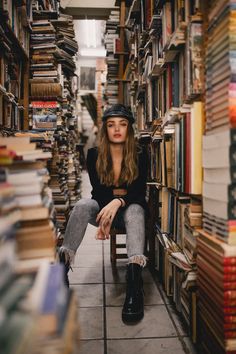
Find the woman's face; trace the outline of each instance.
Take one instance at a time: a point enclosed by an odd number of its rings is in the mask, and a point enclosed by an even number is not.
[[[115,144],[124,143],[127,137],[128,127],[128,120],[122,117],[110,117],[112,118],[108,118],[106,125],[107,125],[107,130],[108,138],[111,143],[117,143]]]

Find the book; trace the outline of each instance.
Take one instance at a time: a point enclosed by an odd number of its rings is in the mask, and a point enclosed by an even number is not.
[[[198,238],[198,242],[202,242],[202,244],[206,245],[206,247],[211,249],[213,253],[215,253],[219,255],[224,258],[233,257],[235,257],[236,255],[236,246],[229,245],[217,239],[217,238],[210,235],[203,231],[200,231],[200,234]]]
[[[64,269],[62,264],[58,264],[51,265],[48,273],[48,277],[45,286],[45,292],[41,302],[40,309],[39,307],[40,313],[40,323],[41,327],[45,333],[56,333],[58,329],[59,325],[59,320],[60,314],[63,310],[67,303],[68,291],[64,282]]]
[[[198,102],[194,102],[191,111],[191,126],[190,124],[191,144],[191,185],[190,190],[192,194],[202,194],[202,145],[203,123],[204,118],[203,109],[203,105],[200,101]]]

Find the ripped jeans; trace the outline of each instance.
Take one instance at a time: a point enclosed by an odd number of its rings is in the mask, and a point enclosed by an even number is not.
[[[132,204],[123,210],[118,210],[111,227],[121,228],[125,228],[126,232],[126,244],[129,263],[133,262],[145,266],[146,264],[146,257],[143,255],[145,243],[145,212],[142,206],[138,204]],[[80,199],[75,205],[70,216],[67,226],[63,243],[62,248],[67,254],[72,263],[75,253],[83,239],[88,223],[97,226],[96,219],[98,213],[100,209],[98,203],[92,199]]]

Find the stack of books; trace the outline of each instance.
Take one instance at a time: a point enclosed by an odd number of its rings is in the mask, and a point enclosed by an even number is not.
[[[117,80],[118,76],[118,69],[119,59],[115,56],[116,46],[116,42],[118,41],[119,35],[117,32],[117,26],[119,25],[119,21],[120,11],[118,10],[112,10],[108,20],[106,23],[105,40],[105,47],[107,52],[106,56],[107,68],[107,81],[105,87],[105,94],[107,105],[110,105],[118,103],[118,84]]]
[[[64,270],[61,264],[52,264],[47,260],[28,261],[20,262],[14,259],[14,248],[12,243],[9,243],[0,248],[0,267],[1,271],[0,288],[0,297],[2,314],[0,321],[1,334],[0,337],[0,345],[2,349],[2,353],[32,353],[36,354],[56,352],[60,353],[64,352],[71,353],[73,348],[78,344],[78,339],[77,301],[74,293],[65,286],[64,281]]]
[[[67,183],[68,175],[68,145],[67,136],[65,132],[60,128],[55,131],[54,136],[55,141],[52,153],[52,159],[48,166],[51,179],[50,177],[49,187],[51,188],[52,192],[53,199],[56,211],[56,222],[59,229],[64,234],[69,213],[69,208],[68,187]]]
[[[56,31],[56,41],[57,47],[56,56],[59,61],[62,65],[62,69],[64,72],[68,72],[68,74],[74,75],[75,68],[75,63],[73,57],[78,51],[78,45],[75,39],[75,34],[73,21],[73,17],[69,15],[61,14],[57,20],[52,20],[52,23]]]
[[[57,120],[60,110],[60,106],[58,102],[58,97],[61,97],[62,93],[62,87],[60,82],[61,78],[61,73],[60,75],[61,68],[55,57],[55,53],[57,48],[56,43],[56,37],[55,30],[49,19],[45,20],[34,20],[32,24],[32,31],[30,44],[31,50],[31,64],[30,69],[31,73],[30,86],[31,105],[30,103],[31,111],[31,125],[34,129],[41,128],[39,129],[45,128],[46,129],[55,128],[57,124]]]
[[[235,326],[236,316],[236,294],[235,287],[236,275],[235,271],[236,259],[236,247],[225,243],[206,233],[203,232],[198,238],[198,254],[197,259],[198,271],[198,275],[197,279],[199,295],[198,307],[199,313],[199,343],[203,353],[234,353],[236,349],[236,330]]]
[[[53,261],[55,253],[55,231],[54,226],[51,220],[53,212],[53,204],[51,194],[48,185],[48,174],[45,168],[47,160],[51,158],[51,152],[44,152],[40,149],[36,149],[36,143],[30,143],[30,137],[18,137],[0,138],[1,150],[2,157],[7,157],[7,160],[1,162],[2,170],[5,171],[5,179],[6,183],[5,194],[9,188],[8,185],[12,186],[14,193],[14,200],[11,201],[10,213],[8,217],[11,227],[14,220],[15,210],[15,202],[19,211],[19,228],[15,231],[18,255],[20,259],[33,258],[50,257]],[[3,208],[9,208],[9,202],[3,204]],[[7,200],[13,198],[9,194]]]
[[[78,141],[78,137],[74,129],[70,129],[68,132],[68,138],[69,142],[68,151],[68,181],[67,179],[68,187],[68,193],[70,209],[71,211],[75,204],[81,197],[81,191],[80,186],[82,178],[81,177],[81,173],[80,156],[77,143]]]
[[[230,353],[236,351],[236,328],[235,283],[236,235],[236,199],[235,168],[236,164],[235,153],[236,132],[235,115],[235,63],[236,50],[234,36],[234,31],[236,24],[236,18],[235,1],[218,1],[210,10],[208,16],[208,40],[206,50],[206,129],[203,139],[203,166],[204,170],[203,193],[203,229],[202,234],[198,240],[198,254],[197,258],[198,272],[200,323],[200,343],[204,352]]]

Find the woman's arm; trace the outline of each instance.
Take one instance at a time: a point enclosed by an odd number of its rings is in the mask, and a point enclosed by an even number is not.
[[[121,205],[121,201],[117,198],[113,199],[112,189],[101,184],[98,177],[96,169],[97,153],[96,149],[89,149],[87,156],[87,168],[91,184],[93,188],[92,193],[93,198],[97,201],[100,206],[103,206],[97,216],[96,221],[99,225],[97,233],[97,239],[104,239],[109,238],[110,228],[113,220],[117,212]]]

